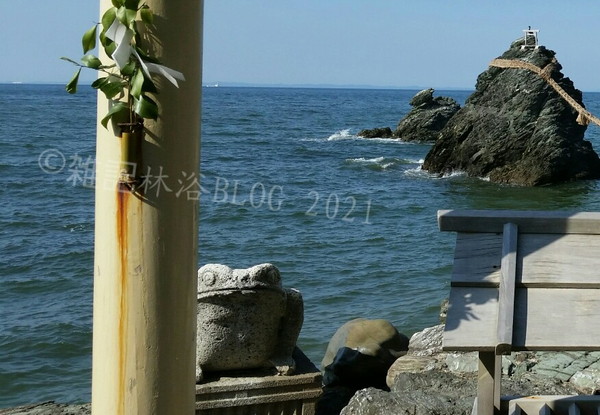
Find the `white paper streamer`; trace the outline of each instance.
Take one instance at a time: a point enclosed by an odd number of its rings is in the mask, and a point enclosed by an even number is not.
[[[118,68],[121,69],[129,62],[130,55],[134,54],[139,61],[146,75],[150,78],[150,72],[160,74],[170,81],[174,86],[179,87],[177,80],[185,81],[184,75],[180,72],[169,68],[163,65],[147,62],[144,61],[130,43],[134,35],[133,31],[130,30],[116,18],[105,34],[110,40],[114,41],[117,46],[111,57],[115,62]]]

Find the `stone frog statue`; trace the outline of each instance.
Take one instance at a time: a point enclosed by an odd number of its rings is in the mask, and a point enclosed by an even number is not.
[[[296,290],[282,288],[280,272],[274,265],[266,263],[246,269],[233,269],[227,266],[218,264],[206,264],[198,270],[197,349],[196,381],[201,382],[204,372],[275,367],[278,373],[284,375],[292,374],[295,368],[295,363],[292,356],[303,322],[303,302],[301,294]]]

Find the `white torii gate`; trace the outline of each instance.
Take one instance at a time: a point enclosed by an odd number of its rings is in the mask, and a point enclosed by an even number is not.
[[[185,192],[176,196],[176,191],[146,192],[143,196],[129,191],[119,191],[118,176],[114,171],[120,160],[120,143],[113,130],[107,130],[97,124],[93,338],[92,409],[93,415],[140,415],[163,414],[191,415],[195,413],[195,353],[198,229],[198,201],[187,198]],[[142,146],[143,172],[161,173],[173,187],[183,174],[199,176],[203,0],[145,0],[155,14],[155,55],[160,57],[165,65],[183,72],[186,78],[178,90],[168,82],[157,81],[160,93],[154,96],[160,107],[160,116],[156,122],[146,122],[146,136]],[[109,104],[103,94],[98,94],[98,120],[105,116]],[[100,0],[100,15],[112,5],[111,0]]]
[[[521,47],[521,49],[531,48],[536,49],[539,47],[538,38],[539,29],[531,29],[530,25],[529,28],[523,30],[524,34],[524,43]],[[533,37],[534,41],[534,43],[529,45],[528,40],[529,37]]]

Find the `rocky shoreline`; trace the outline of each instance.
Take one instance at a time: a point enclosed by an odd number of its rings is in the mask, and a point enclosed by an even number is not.
[[[91,415],[91,403],[70,405],[57,403],[53,401],[49,401],[41,403],[21,406],[12,408],[0,409],[0,415]]]
[[[396,360],[388,372],[387,381],[390,391],[371,388],[363,389],[357,392],[341,412],[342,415],[392,414],[408,414],[415,415],[436,414],[447,415],[470,414],[476,394],[478,358],[476,352],[442,352],[442,343],[443,325],[438,325],[415,334],[411,338],[408,354]],[[523,396],[544,394],[557,395],[582,394],[598,394],[600,390],[600,351],[596,352],[516,352],[503,357],[502,395],[507,396]]]
[[[419,415],[433,414],[448,415],[470,414],[477,387],[477,352],[446,352],[442,350],[442,337],[444,325],[440,324],[417,333],[411,337],[407,354],[397,359],[388,371],[386,381],[389,391],[373,388],[362,389],[355,393],[339,414],[344,415],[404,414]],[[600,352],[516,352],[503,357],[502,395],[523,396],[541,394],[600,394]],[[51,402],[28,405],[15,408],[0,409],[0,415],[91,415],[91,404],[68,405]]]

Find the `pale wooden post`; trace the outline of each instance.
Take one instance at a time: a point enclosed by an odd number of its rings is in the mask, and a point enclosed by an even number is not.
[[[92,402],[92,413],[98,415],[194,414],[195,408],[195,367],[196,283],[198,224],[198,203],[193,186],[186,190],[181,190],[199,177],[202,33],[203,0],[146,0],[156,15],[156,30],[151,33],[157,46],[155,53],[166,66],[182,72],[186,78],[178,90],[168,82],[157,79],[160,93],[154,97],[160,106],[160,117],[157,122],[146,122],[147,133],[142,146],[142,164],[136,167],[138,175],[149,175],[147,190],[133,193],[118,185],[120,152],[120,143],[114,132],[97,124],[96,180]],[[98,115],[100,120],[106,113],[109,104],[103,94],[98,95]],[[100,0],[101,15],[112,4],[110,0]]]
[[[501,357],[492,352],[487,352],[479,351],[478,376],[478,382],[477,397],[475,401],[475,406],[472,415],[496,415],[500,413],[500,387],[501,365]]]
[[[511,350],[513,334],[515,293],[516,280],[517,254],[518,228],[514,223],[505,223],[503,230],[502,258],[501,263],[501,276],[499,284],[499,289],[497,335],[497,343],[495,347],[495,352],[497,355],[506,354],[510,354]]]

